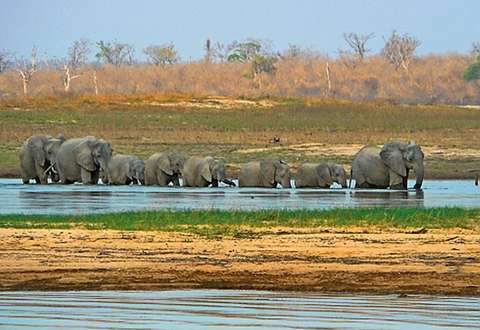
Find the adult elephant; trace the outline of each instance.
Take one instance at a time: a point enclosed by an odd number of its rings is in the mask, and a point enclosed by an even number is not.
[[[264,160],[260,161],[247,163],[241,168],[239,176],[239,187],[257,187],[276,188],[279,183],[284,188],[291,188],[291,182],[290,184],[291,176],[289,166],[284,162],[280,160]]]
[[[168,186],[171,182],[175,186],[180,186],[179,178],[182,174],[182,170],[185,162],[184,156],[176,152],[164,152],[153,154],[145,163],[145,185],[151,185]]]
[[[417,190],[421,188],[424,176],[424,155],[419,145],[415,141],[405,142],[394,141],[386,143],[382,148],[374,146],[366,146],[357,153],[352,164],[351,176],[356,182],[356,188],[376,188],[407,189],[407,183],[410,170],[414,169],[416,176],[416,183],[414,187]]]
[[[114,185],[120,185],[139,184],[145,185],[145,162],[136,156],[132,155],[115,154],[110,160],[108,167],[108,171],[103,175],[102,180],[104,183],[108,183]]]
[[[183,185],[189,187],[207,187],[211,185],[217,188],[220,181],[230,186],[235,186],[235,183],[227,179],[225,173],[225,165],[223,161],[209,156],[203,157],[194,156],[187,159],[184,165],[182,174],[183,176]]]
[[[337,164],[330,162],[322,162],[318,163],[303,163],[298,169],[295,178],[295,188],[330,188],[334,182],[340,184],[343,188],[347,188],[347,177],[346,172],[342,165]]]
[[[70,139],[64,142],[59,149],[57,157],[57,162],[60,180],[64,184],[70,184],[76,182],[81,182],[85,184],[97,184],[101,170],[108,174],[108,165],[112,155],[112,150],[110,144],[106,141],[102,139],[98,139],[92,136],[88,136],[83,138],[76,138]]]
[[[19,151],[20,166],[22,181],[24,184],[28,184],[32,178],[36,183],[47,184],[49,176],[54,182],[58,182],[58,174],[56,162],[56,157],[59,149],[65,139],[64,139],[63,135],[59,135],[58,138],[54,138],[48,135],[35,135],[28,138],[23,144]]]

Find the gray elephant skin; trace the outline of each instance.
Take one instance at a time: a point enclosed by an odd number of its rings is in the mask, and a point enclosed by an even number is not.
[[[102,182],[114,185],[120,185],[139,184],[145,185],[145,164],[143,160],[136,156],[132,155],[115,154],[110,160],[108,166],[108,171],[102,175]]]
[[[407,182],[410,170],[414,170],[416,175],[416,182],[414,188],[418,190],[422,186],[424,175],[424,155],[419,145],[415,141],[405,142],[394,141],[386,143],[382,148],[374,146],[367,146],[361,149],[356,155],[352,164],[351,176],[356,182],[355,188],[379,188],[384,189],[389,187],[391,189],[407,189]]]
[[[226,178],[225,171],[225,165],[224,161],[210,156],[204,157],[193,156],[187,159],[184,165],[182,174],[183,178],[183,185],[189,187],[207,187],[211,185],[213,187],[218,187],[220,181],[231,186],[236,184]]]
[[[179,178],[182,174],[182,170],[185,162],[184,156],[175,152],[154,153],[145,163],[145,184],[149,185],[168,186],[171,182],[175,186],[180,186]]]
[[[34,135],[27,139],[23,144],[19,152],[20,166],[22,181],[24,184],[28,184],[32,178],[36,183],[47,184],[49,176],[53,182],[58,182],[58,174],[56,162],[56,157],[60,147],[64,141],[64,138],[61,134],[57,139],[47,135]]]
[[[57,162],[60,180],[64,184],[68,184],[76,182],[81,182],[85,184],[97,184],[101,170],[108,173],[108,165],[112,155],[112,150],[109,143],[102,139],[98,139],[92,136],[87,137],[70,139],[64,142],[59,149],[57,157]]]
[[[290,184],[291,176],[289,166],[281,160],[264,160],[256,162],[250,162],[241,167],[239,175],[239,187],[255,187],[276,188],[279,183],[284,188],[291,188],[291,182]]]
[[[343,188],[347,188],[347,177],[346,172],[342,165],[337,164],[330,162],[322,162],[318,163],[303,163],[298,169],[295,178],[295,184],[296,188],[330,188],[334,182],[340,184]]]

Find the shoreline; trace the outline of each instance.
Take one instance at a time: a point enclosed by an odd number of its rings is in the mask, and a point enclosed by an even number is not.
[[[467,296],[480,296],[480,234],[476,231],[456,228],[413,231],[399,228],[331,227],[306,229],[278,228],[259,235],[207,238],[196,234],[175,232],[71,229],[0,229],[0,291],[19,291],[40,290],[45,291],[76,290],[155,290],[178,289],[242,289],[337,293],[400,294],[433,294]]]

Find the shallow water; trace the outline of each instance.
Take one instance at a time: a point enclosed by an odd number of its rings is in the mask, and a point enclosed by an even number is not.
[[[252,210],[257,209],[324,209],[338,207],[364,207],[368,206],[405,207],[413,206],[422,207],[450,206],[471,207],[480,207],[480,188],[475,186],[472,181],[462,180],[425,180],[422,191],[357,190],[345,189],[275,189],[253,188],[195,188],[128,186],[112,186],[104,185],[88,186],[80,184],[70,185],[23,185],[19,179],[0,179],[0,214],[15,213],[34,213],[39,214],[108,212],[167,208],[174,209],[207,209],[211,208]]]
[[[281,292],[217,290],[178,290],[174,291],[142,291],[40,292],[12,292],[0,293],[0,328],[61,328],[76,329],[80,328],[101,329],[109,328],[132,329],[160,328],[165,329],[226,329],[237,328],[296,329],[320,328],[333,329],[435,329],[439,328],[460,329],[477,329],[480,325],[480,298],[467,298],[414,295],[399,299],[396,295],[373,296],[363,295],[335,295]]]

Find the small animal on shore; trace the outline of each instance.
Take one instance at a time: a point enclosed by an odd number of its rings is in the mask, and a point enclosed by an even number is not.
[[[145,163],[145,185],[150,185],[167,186],[171,183],[175,186],[180,186],[180,181],[179,179],[182,174],[183,167],[185,162],[185,157],[182,155],[174,151],[167,152],[156,153],[149,157]]]
[[[347,177],[346,172],[342,165],[337,164],[330,162],[322,162],[318,163],[303,163],[298,169],[295,178],[295,188],[330,188],[333,183],[339,183],[343,188],[347,188]]]
[[[276,188],[279,183],[284,188],[291,188],[291,175],[289,167],[286,163],[281,160],[268,159],[266,160],[250,162],[242,166],[239,175],[239,187],[257,187]]]
[[[189,187],[207,187],[211,185],[213,187],[218,187],[219,183],[222,182],[230,186],[235,186],[234,182],[226,178],[225,171],[225,165],[224,161],[210,156],[204,157],[193,156],[187,159],[183,168],[183,185]]]
[[[355,156],[352,164],[351,173],[351,181],[353,178],[356,182],[355,188],[383,188],[398,189],[402,190],[407,189],[407,184],[410,170],[414,170],[416,175],[415,189],[420,189],[422,185],[424,176],[424,155],[419,145],[415,141],[405,142],[393,141],[387,143],[381,148],[374,146],[364,146]]]

